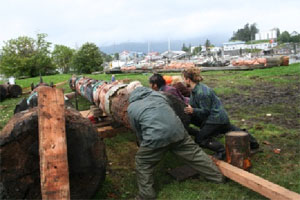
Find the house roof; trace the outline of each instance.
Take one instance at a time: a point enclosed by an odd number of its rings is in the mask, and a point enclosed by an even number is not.
[[[234,45],[241,44],[245,44],[245,42],[243,41],[233,41],[229,42],[223,43],[223,45]]]

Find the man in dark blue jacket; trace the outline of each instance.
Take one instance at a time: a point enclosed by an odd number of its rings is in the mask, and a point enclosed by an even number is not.
[[[148,88],[143,87],[139,87],[130,94],[128,110],[127,108],[130,123],[132,128],[136,133],[140,146],[135,158],[136,160],[137,180],[139,191],[138,197],[142,199],[154,199],[156,196],[153,186],[153,174],[154,168],[163,157],[167,151],[170,151],[184,160],[189,165],[197,171],[208,180],[209,180],[219,183],[223,182],[224,177],[213,162],[191,138],[187,133],[180,119],[169,105],[166,97],[159,93]]]

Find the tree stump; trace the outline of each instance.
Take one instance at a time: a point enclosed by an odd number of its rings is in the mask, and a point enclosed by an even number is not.
[[[245,170],[249,170],[251,166],[250,157],[250,150],[249,137],[248,133],[240,131],[234,131],[227,133],[225,137],[226,151],[226,158],[228,163]]]
[[[38,119],[37,108],[33,108],[28,110],[15,114],[0,133],[0,151],[1,155],[0,178],[0,199],[41,199],[40,169],[39,158],[38,127]],[[69,109],[65,109],[66,130],[67,138],[68,159],[70,183],[70,193],[71,199],[87,199],[92,197],[99,190],[101,185],[105,178],[107,159],[105,150],[105,146],[102,140],[98,135],[97,131],[88,119],[83,118],[77,110]]]

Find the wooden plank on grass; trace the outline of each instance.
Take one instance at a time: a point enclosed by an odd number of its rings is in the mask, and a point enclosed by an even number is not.
[[[39,143],[40,165],[41,188],[42,198],[45,199],[70,199],[69,175],[68,168],[67,148],[65,126],[64,96],[62,90],[49,87],[42,87],[38,89],[38,112],[39,134]]]
[[[295,200],[299,200],[300,198],[300,194],[296,193],[276,184],[273,183],[255,175],[241,169],[222,161],[218,160],[214,160],[216,164],[219,168],[223,175],[229,178],[254,191],[259,193],[264,196],[271,199],[276,199]]]
[[[63,85],[67,83],[69,81],[65,81],[61,82],[53,85],[56,87],[62,86]]]

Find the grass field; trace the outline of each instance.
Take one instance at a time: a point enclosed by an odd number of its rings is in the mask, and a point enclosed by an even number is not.
[[[300,109],[299,101],[300,69],[300,64],[293,64],[287,67],[279,67],[249,71],[235,71],[203,72],[204,83],[213,88],[222,101],[233,123],[239,127],[248,129],[259,141],[261,151],[251,157],[252,167],[250,172],[293,191],[300,193]],[[175,181],[167,172],[171,169],[184,164],[169,153],[158,166],[155,171],[155,187],[158,194],[158,199],[265,199],[264,197],[230,180],[225,184],[216,184],[208,182],[199,176],[182,182]],[[137,150],[134,133],[129,132],[120,133],[115,137],[104,140],[106,145],[107,154],[109,162],[106,179],[95,199],[133,199],[137,192],[135,173],[134,155]],[[15,104],[23,97],[16,99],[7,99],[0,103],[0,129],[2,129],[11,117]],[[116,79],[140,80],[144,85],[148,87],[148,77],[152,74],[117,74]],[[44,77],[44,82],[51,82],[58,83],[69,79],[72,75],[57,75]],[[23,87],[29,87],[31,82],[38,83],[39,77],[16,81]],[[111,75],[86,75],[92,78],[104,80],[110,80]],[[80,110],[88,109],[90,105],[85,99],[80,98]],[[69,86],[66,84],[61,86],[66,92],[70,92]],[[281,149],[280,153],[275,153],[273,149]],[[213,153],[207,150],[208,155]],[[219,139],[224,142],[224,138]]]

